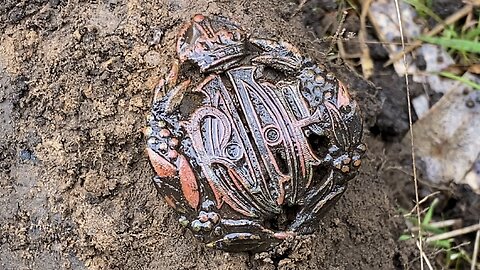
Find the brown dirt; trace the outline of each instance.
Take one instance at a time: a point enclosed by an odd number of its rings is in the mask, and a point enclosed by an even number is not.
[[[172,210],[157,196],[152,180],[153,173],[144,153],[144,139],[142,134],[154,87],[160,76],[169,70],[174,53],[175,34],[181,23],[196,13],[216,13],[232,17],[259,36],[270,35],[288,40],[320,59],[320,46],[313,41],[315,37],[305,29],[301,15],[290,18],[297,5],[286,1],[260,0],[239,2],[235,5],[222,1],[160,1],[125,0],[83,1],[46,0],[24,1],[6,0],[0,11],[0,142],[0,230],[0,269],[300,269],[402,269],[410,250],[400,249],[396,240],[401,230],[388,188],[377,172],[384,158],[383,143],[367,134],[368,154],[360,174],[351,184],[347,192],[321,223],[317,234],[300,240],[295,248],[270,259],[250,254],[229,254],[208,249],[193,239],[190,233],[179,225]],[[381,105],[375,88],[342,67],[335,67],[336,72],[351,86],[363,109],[368,128],[373,125]]]

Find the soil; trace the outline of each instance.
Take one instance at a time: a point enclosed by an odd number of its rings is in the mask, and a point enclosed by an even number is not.
[[[277,255],[240,253],[232,254],[209,249],[193,239],[191,233],[179,225],[173,211],[158,197],[152,180],[153,172],[144,152],[145,143],[142,131],[146,123],[145,117],[150,108],[153,90],[160,77],[168,71],[175,56],[174,47],[178,28],[195,13],[222,14],[233,18],[255,35],[287,39],[321,62],[325,61],[324,51],[329,44],[318,42],[318,35],[326,33],[325,29],[312,27],[310,12],[297,12],[298,3],[268,0],[240,1],[233,5],[228,1],[115,0],[89,1],[43,0],[25,1],[5,0],[0,9],[0,190],[0,269],[402,269],[407,267],[412,257],[418,256],[414,247],[408,247],[397,241],[403,227],[388,176],[381,172],[386,159],[383,135],[397,138],[405,129],[384,128],[378,121],[385,97],[377,87],[338,63],[326,63],[347,84],[363,109],[366,138],[369,149],[360,173],[351,183],[346,193],[321,222],[317,234],[297,239],[293,249],[277,250]],[[337,8],[328,1],[310,1],[316,5],[326,5],[326,13]],[[406,174],[396,178],[409,180]]]

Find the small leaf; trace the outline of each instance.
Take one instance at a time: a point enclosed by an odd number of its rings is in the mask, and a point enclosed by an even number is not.
[[[410,239],[413,237],[410,235],[404,234],[400,236],[398,240],[401,241],[405,241]]]

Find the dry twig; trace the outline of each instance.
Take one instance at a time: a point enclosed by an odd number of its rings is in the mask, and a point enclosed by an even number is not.
[[[430,198],[439,194],[440,192],[441,191],[436,191],[426,196],[421,200],[416,203],[416,204],[409,213],[404,215],[404,217],[410,216],[411,215],[415,212],[416,212],[420,211],[418,209],[419,205],[423,204],[426,201]]]
[[[361,53],[360,60],[361,65],[364,78],[368,79],[372,75],[374,67],[373,66],[373,62],[370,56],[369,48],[366,43],[366,19],[370,5],[373,0],[367,0],[362,2],[362,5],[360,17],[360,29],[358,37],[360,44]]]
[[[292,18],[299,13],[307,2],[309,0],[301,0],[301,1],[298,6],[295,10],[291,15],[291,19]]]
[[[425,261],[430,270],[433,270],[433,268],[428,258],[422,249],[421,245],[419,241],[416,241],[416,244],[420,251],[421,255],[421,267],[423,270],[423,261]]]
[[[433,236],[426,239],[427,244],[428,243],[436,241],[441,240],[447,239],[462,235],[480,230],[480,223],[474,225],[465,227],[460,229],[451,231]]]
[[[347,13],[346,9],[342,12],[342,16],[340,20],[339,24],[333,37],[329,47],[327,51],[327,54],[331,52],[334,46],[337,42],[338,38],[343,31],[343,25],[345,21]]]
[[[410,138],[411,142],[411,149],[412,165],[413,177],[415,189],[415,199],[417,207],[417,218],[418,224],[421,224],[419,201],[418,185],[416,167],[415,153],[414,144],[413,125],[411,103],[409,82],[408,75],[405,71],[404,78],[405,76],[406,90],[407,99],[408,113]],[[403,31],[403,26],[399,4],[398,0],[395,0],[395,5],[399,27],[402,46],[402,51],[405,52],[405,43]],[[424,268],[423,263],[424,259],[423,254],[424,254],[422,244],[422,235],[421,228],[419,228],[417,245],[421,254],[420,261],[421,270],[425,269]],[[403,62],[406,71],[408,69],[407,66],[406,54],[404,52],[403,57]],[[431,266],[425,256],[427,264],[431,270]]]
[[[473,11],[473,5],[467,4],[461,9],[447,18],[443,23],[437,25],[431,30],[426,33],[425,36],[433,36],[439,33],[444,30],[445,26],[452,24],[464,17],[468,14]],[[416,40],[409,46],[403,49],[399,52],[390,57],[390,60],[385,63],[384,67],[388,66],[402,58],[406,54],[412,51],[421,45],[423,41]],[[402,29],[400,25],[400,30],[402,33]]]
[[[479,229],[476,234],[476,235],[474,246],[474,250],[472,256],[472,261],[471,270],[475,270],[476,265],[477,263],[477,259],[479,254],[480,244],[480,229]],[[478,225],[480,226],[480,219]]]
[[[463,220],[459,219],[449,219],[451,220],[447,220],[436,222],[432,222],[428,224],[429,227],[436,228],[443,228],[461,224]],[[411,228],[410,231],[414,232],[419,230],[419,226],[415,226]]]

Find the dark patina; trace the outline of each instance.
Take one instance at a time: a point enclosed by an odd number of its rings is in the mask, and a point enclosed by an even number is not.
[[[196,15],[180,31],[177,46],[180,63],[192,63],[204,78],[196,85],[187,80],[177,84],[180,64],[175,60],[170,74],[161,80],[156,90],[151,113],[146,131],[148,155],[156,173],[154,180],[160,194],[180,215],[179,222],[189,228],[198,239],[211,247],[228,251],[264,251],[280,243],[289,236],[312,233],[321,217],[338,199],[345,190],[348,181],[356,175],[366,146],[361,142],[362,122],[357,103],[349,97],[346,87],[322,66],[302,54],[291,44],[281,41],[251,37],[236,23],[225,17]]]

